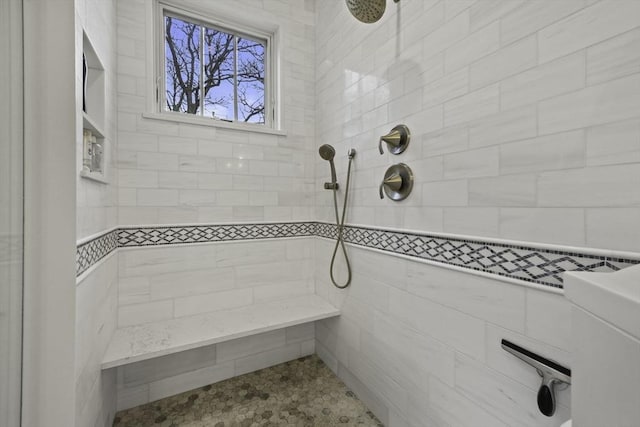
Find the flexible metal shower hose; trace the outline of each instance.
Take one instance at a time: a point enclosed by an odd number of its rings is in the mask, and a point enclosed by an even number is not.
[[[331,261],[330,270],[330,277],[334,286],[340,289],[348,287],[351,281],[352,275],[350,264],[344,241],[343,233],[346,210],[348,196],[350,183],[350,171],[353,158],[349,158],[344,200],[342,215],[340,219],[338,209],[337,188],[333,187],[334,207],[338,234]],[[345,284],[339,285],[336,281],[333,273],[335,260],[339,246],[341,246],[345,258],[348,276]]]

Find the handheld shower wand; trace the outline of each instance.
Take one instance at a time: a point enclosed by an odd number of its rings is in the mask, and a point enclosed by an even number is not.
[[[346,208],[350,182],[350,174],[352,162],[356,153],[354,149],[350,149],[348,153],[349,162],[348,167],[343,208],[341,218],[338,212],[337,190],[339,186],[337,182],[335,167],[333,160],[335,156],[335,150],[331,145],[325,144],[319,147],[319,153],[321,158],[330,162],[332,183],[326,182],[323,187],[333,191],[334,201],[334,207],[337,230],[337,238],[331,261],[330,270],[330,275],[333,285],[340,289],[343,289],[349,286],[352,276],[350,264],[343,238],[343,232],[346,213]],[[345,258],[348,276],[345,284],[339,285],[335,279],[333,273],[335,260],[339,246],[341,247]]]
[[[333,160],[335,156],[335,149],[331,145],[327,144],[323,144],[319,149],[319,153],[322,159],[329,161],[331,170],[331,181],[329,184],[328,182],[324,184],[324,189],[338,189],[337,177],[336,174],[335,165]]]

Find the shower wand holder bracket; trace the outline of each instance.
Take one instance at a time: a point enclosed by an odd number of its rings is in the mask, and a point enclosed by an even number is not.
[[[325,182],[324,185],[324,189],[327,190],[338,190],[339,188],[339,184],[337,183]]]

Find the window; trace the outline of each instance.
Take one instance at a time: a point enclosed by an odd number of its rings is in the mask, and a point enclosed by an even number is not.
[[[234,123],[246,123],[271,126],[274,121],[273,103],[270,99],[271,88],[269,62],[270,37],[266,34],[250,34],[245,31],[234,30],[209,22],[162,5],[161,10],[163,43],[158,82],[158,101],[160,112],[172,114],[185,114]]]

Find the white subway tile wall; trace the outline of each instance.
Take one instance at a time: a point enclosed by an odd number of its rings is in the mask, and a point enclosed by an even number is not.
[[[316,140],[336,145],[338,171],[344,175],[347,148],[358,150],[348,222],[357,224],[436,231],[557,244],[640,252],[639,192],[640,182],[640,2],[633,0],[539,0],[459,0],[425,1],[404,0],[395,5],[388,1],[386,16],[369,27],[356,22],[338,2],[317,2],[316,49]],[[564,364],[571,365],[569,306],[561,295],[517,287],[493,280],[350,247],[354,279],[348,291],[336,291],[327,279],[331,242],[316,241],[316,292],[342,309],[341,318],[316,324],[316,351],[388,426],[467,426],[490,425],[556,426],[570,417],[570,390],[560,391],[555,417],[545,418],[536,408],[537,374],[501,349],[498,341],[505,337]],[[414,193],[401,203],[377,199],[376,189],[388,165],[406,161],[415,174]],[[375,152],[378,137],[401,122],[410,126],[413,139],[407,151],[398,157]],[[331,197],[320,187],[328,175],[326,166],[316,167],[317,220],[332,221]]]
[[[116,392],[116,381],[115,372],[102,372],[100,368],[105,351],[117,326],[118,297],[117,256],[112,254],[76,285],[76,344],[75,348],[76,358],[76,420],[79,425],[107,425],[115,414]]]
[[[279,28],[281,47],[281,120],[285,136],[150,119],[142,115],[151,111],[149,13],[147,0],[87,1],[78,3],[77,11],[107,69],[107,135],[113,145],[109,186],[78,180],[78,239],[118,225],[221,223],[307,220],[333,221],[332,196],[321,188],[329,175],[328,165],[317,156],[317,145],[334,144],[339,182],[345,183],[348,148],[356,149],[347,221],[351,223],[640,252],[640,2],[633,0],[405,0],[389,4],[384,18],[373,26],[356,22],[340,1],[250,0],[216,2],[219,11],[261,17]],[[545,418],[535,408],[536,374],[498,348],[503,336],[563,363],[570,364],[568,305],[560,296],[350,246],[354,275],[350,289],[338,292],[327,280],[332,243],[313,237],[291,240],[239,242],[169,247],[124,249],[91,271],[78,286],[78,420],[87,426],[112,416],[114,388],[120,410],[316,351],[388,426],[556,425],[569,417],[569,390],[560,392],[558,414]],[[100,373],[99,360],[113,328],[315,292],[343,310],[338,318],[199,349]],[[414,193],[401,203],[378,199],[377,189],[386,167],[395,162],[408,162],[415,175]],[[378,138],[400,122],[410,126],[413,141],[401,157],[377,152]],[[345,263],[337,258],[337,280],[344,281]],[[184,5],[203,6],[196,0],[185,0]]]
[[[111,1],[81,0],[76,3],[76,19],[80,25],[76,33],[76,46],[83,47],[83,29],[89,39],[104,68],[105,91],[104,96],[104,123],[100,123],[101,130],[105,135],[105,162],[109,184],[104,184],[81,177],[83,153],[82,122],[82,91],[83,83],[82,66],[76,76],[79,97],[76,114],[78,130],[76,145],[76,238],[81,239],[103,231],[117,225],[118,196],[116,159],[118,135],[117,128],[117,104],[116,39],[115,29],[116,23],[116,3]]]
[[[535,371],[500,348],[500,339],[506,338],[570,367],[569,303],[560,295],[518,286],[422,263],[393,258],[388,255],[354,247],[349,250],[355,274],[348,291],[338,291],[332,287],[326,275],[332,242],[316,240],[316,290],[342,309],[340,318],[316,322],[316,351],[347,384],[353,375],[373,396],[378,408],[371,408],[389,425],[431,425],[478,426],[478,418],[494,425],[556,426],[570,415],[570,390],[558,392],[559,407],[555,416],[548,419],[537,410],[536,396],[539,378]],[[391,414],[398,419],[396,424],[391,422]]]
[[[105,138],[105,162],[109,184],[104,184],[81,177],[83,153],[82,128],[82,95],[83,77],[80,57],[78,61],[80,68],[76,75],[77,100],[76,112],[69,112],[76,115],[77,130],[76,147],[76,239],[80,240],[112,228],[118,224],[117,217],[118,202],[127,200],[127,195],[123,193],[119,199],[117,183],[120,177],[116,167],[117,139],[117,120],[116,17],[116,3],[111,1],[81,0],[75,2],[76,14],[76,52],[83,47],[83,31],[89,39],[104,68],[104,123],[99,123]],[[118,265],[117,256],[112,255],[76,284],[76,338],[75,342],[76,388],[76,402],[75,425],[94,426],[110,425],[115,414],[116,396],[116,372],[102,372],[100,368],[102,358],[117,324],[117,271]],[[76,260],[87,266],[96,260]],[[106,246],[115,247],[115,241],[112,237]],[[134,176],[122,176],[126,181]]]
[[[513,0],[451,0],[422,2],[410,0],[389,6],[381,22],[366,27],[352,18],[342,5],[332,2],[317,2],[316,51],[316,139],[336,145],[338,170],[343,180],[348,147],[357,149],[349,223],[405,228],[422,226],[431,230],[528,241],[640,251],[639,222],[630,215],[616,215],[619,221],[587,225],[587,218],[595,218],[603,207],[638,208],[640,137],[640,2],[633,0],[542,0],[533,2]],[[376,190],[387,166],[404,161],[412,167],[416,180],[412,196],[400,203],[377,199]],[[374,149],[379,136],[400,122],[409,125],[413,139],[407,151],[400,156],[378,155]],[[332,221],[331,196],[321,189],[329,170],[317,159],[316,180],[317,220]],[[416,220],[414,211],[427,206],[437,220]],[[548,220],[555,217],[570,227],[565,229]],[[572,220],[562,220],[562,212],[570,213]],[[620,237],[607,239],[605,229]],[[439,119],[422,120],[424,113]]]
[[[81,239],[121,224],[220,222],[308,219],[313,216],[313,157],[306,154],[314,150],[313,43],[314,8],[312,2],[228,2],[220,7],[251,15],[257,14],[279,27],[282,53],[281,82],[282,126],[287,136],[261,134],[146,119],[141,115],[148,112],[148,68],[147,22],[151,17],[145,0],[107,1],[86,0],[75,3],[80,25],[76,44],[82,45],[82,28],[86,32],[105,67],[106,89],[104,129],[107,141],[108,185],[77,178],[77,238]],[[151,251],[137,253],[138,262],[121,261],[122,254],[113,255],[90,271],[78,284],[78,357],[77,380],[79,395],[76,418],[78,425],[110,425],[115,411],[115,372],[100,373],[100,362],[105,348],[118,321],[123,325],[156,320],[215,308],[206,302],[211,299],[220,303],[215,293],[226,296],[226,306],[273,299],[288,293],[313,292],[312,279],[301,282],[297,276],[284,284],[265,280],[254,296],[253,288],[237,289],[236,267],[219,267],[214,256],[188,259],[192,252],[161,253]],[[235,374],[234,368],[205,366],[203,371],[189,372],[191,365],[173,380],[159,379],[118,391],[118,408],[125,402],[144,402],[193,387],[193,380],[211,382]],[[271,252],[283,254],[283,258],[309,263],[314,251],[293,243],[289,249],[284,242]],[[285,353],[289,358],[313,352],[314,342],[311,334],[305,342],[289,344],[298,347]],[[82,155],[81,138],[77,138],[77,165],[80,172]],[[239,258],[244,263],[260,264],[260,257]],[[288,269],[312,277],[312,269],[302,270]],[[245,363],[247,369],[257,363],[248,359]],[[270,253],[258,244],[255,251]],[[284,360],[275,355],[270,358],[276,363]],[[76,77],[81,88],[82,76],[80,72]],[[88,319],[88,313],[100,314]]]
[[[301,238],[251,242],[233,242],[190,245],[128,248],[117,252],[119,270],[118,283],[118,326],[122,327],[247,306],[261,302],[314,293],[314,261],[315,251],[313,238]]]
[[[260,15],[261,22],[278,27],[281,53],[279,75],[282,130],[286,132],[284,136],[149,119],[141,115],[150,112],[154,92],[148,89],[148,81],[153,79],[153,68],[148,65],[156,40],[148,40],[150,33],[145,28],[153,25],[145,0],[119,0],[117,37],[118,87],[118,122],[126,124],[118,130],[119,150],[117,164],[122,203],[118,211],[118,220],[121,225],[204,222],[208,223],[283,220],[309,220],[313,215],[313,195],[315,154],[314,53],[314,10],[312,2],[284,1],[255,2],[250,0],[217,2],[211,8],[211,15],[217,18]],[[185,1],[183,6],[202,10],[203,2]],[[267,179],[282,179],[281,183]]]

